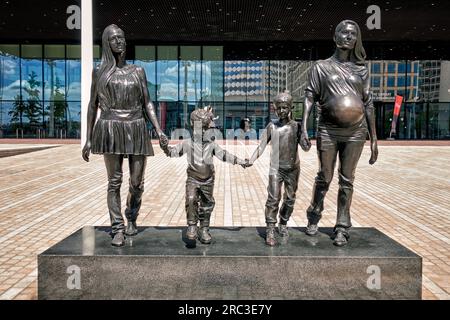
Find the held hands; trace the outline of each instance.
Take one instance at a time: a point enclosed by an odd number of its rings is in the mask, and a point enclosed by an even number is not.
[[[372,142],[371,140],[371,156],[369,162],[369,164],[373,165],[377,160],[378,156],[378,153],[377,140],[373,140]]]
[[[89,157],[91,149],[91,142],[89,141],[87,141],[84,146],[82,150],[82,158],[87,162],[89,162]]]
[[[309,138],[307,132],[302,132],[300,140],[300,145],[302,149],[306,152],[310,150],[311,146],[311,143]]]
[[[163,150],[166,154],[168,150],[168,146],[169,142],[167,137],[164,133],[160,132],[159,135],[159,143],[162,150]]]
[[[239,163],[244,169],[248,167],[250,167],[254,164],[250,163],[249,159],[245,159],[243,162],[241,159],[241,163]]]

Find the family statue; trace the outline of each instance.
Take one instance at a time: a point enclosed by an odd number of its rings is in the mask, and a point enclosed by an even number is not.
[[[336,161],[339,157],[339,189],[337,199],[337,217],[333,235],[334,245],[343,246],[348,243],[351,224],[350,211],[356,167],[368,135],[370,139],[371,155],[369,163],[374,165],[378,156],[377,138],[375,128],[375,115],[370,88],[369,73],[365,65],[366,54],[362,44],[360,28],[354,21],[344,20],[335,28],[334,39],[336,47],[334,54],[329,59],[316,61],[310,69],[305,94],[302,123],[293,120],[293,98],[287,90],[278,94],[273,101],[276,118],[268,124],[260,138],[260,143],[249,159],[242,159],[224,150],[210,133],[215,126],[215,116],[210,106],[194,110],[190,116],[192,137],[172,146],[160,127],[148,91],[145,71],[140,67],[125,63],[126,44],[124,32],[115,25],[107,26],[102,35],[102,56],[100,64],[93,71],[91,93],[87,118],[87,139],[82,151],[83,160],[88,161],[90,153],[103,155],[108,179],[107,202],[111,223],[112,246],[124,246],[126,236],[135,236],[138,232],[136,222],[141,204],[147,156],[154,155],[147,124],[151,122],[159,138],[159,144],[165,155],[172,158],[187,155],[187,172],[185,206],[187,221],[186,238],[206,244],[211,244],[210,217],[215,205],[214,194],[215,169],[213,161],[214,157],[234,165],[238,164],[244,169],[251,166],[263,153],[267,145],[271,145],[265,213],[266,229],[265,243],[269,246],[277,246],[277,234],[286,240],[289,236],[287,225],[294,209],[300,173],[299,145],[304,151],[309,151],[311,144],[308,134],[308,120],[314,106],[317,111],[317,123],[316,144],[319,167],[314,184],[311,202],[306,212],[308,221],[306,235],[313,236],[318,234],[326,194],[333,177]],[[130,172],[128,197],[124,214],[127,220],[126,227],[121,210],[120,190],[123,176],[122,167],[124,158],[128,158]]]

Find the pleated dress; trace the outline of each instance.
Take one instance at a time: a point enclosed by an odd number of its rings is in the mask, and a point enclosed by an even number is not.
[[[149,133],[144,115],[145,110],[143,89],[136,70],[136,66],[132,65],[126,65],[125,67],[116,69],[107,84],[105,94],[98,95],[99,105],[101,113],[99,118],[94,126],[92,136],[92,153],[97,154],[111,154],[140,155],[153,156],[154,154]]]

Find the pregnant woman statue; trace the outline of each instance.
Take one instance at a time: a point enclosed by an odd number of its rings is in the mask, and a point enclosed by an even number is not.
[[[308,84],[305,90],[305,98],[302,128],[301,145],[303,150],[308,151],[311,146],[307,132],[308,118],[313,105],[317,105],[317,149],[319,164],[319,170],[315,179],[311,203],[307,211],[308,224],[306,234],[313,236],[318,232],[318,223],[322,215],[324,199],[332,179],[337,158],[339,156],[339,188],[337,202],[337,220],[334,229],[334,244],[338,246],[345,246],[349,238],[348,230],[351,226],[350,209],[352,199],[355,170],[363,149],[368,132],[371,142],[371,155],[369,163],[375,164],[378,154],[374,109],[370,89],[369,73],[364,63],[366,56],[365,51],[362,45],[360,28],[354,21],[344,20],[336,28],[334,38],[336,50],[333,56],[325,60],[317,61],[310,70]]]
[[[149,97],[145,72],[142,68],[127,64],[125,58],[126,45],[124,32],[114,24],[105,28],[102,37],[102,57],[100,65],[94,70],[87,119],[87,140],[82,152],[82,156],[85,161],[89,161],[89,153],[103,154],[108,178],[108,186],[107,201],[111,222],[113,239],[111,243],[114,246],[123,246],[125,238],[124,233],[131,236],[137,234],[136,220],[140,209],[145,177],[146,157],[154,155],[147,126],[146,119],[150,120],[156,130],[162,144],[167,144],[167,139],[161,130],[157,120],[153,105]],[[129,192],[127,200],[125,215],[128,220],[126,231],[121,210],[120,189],[122,181],[122,166],[124,158],[128,158],[130,174],[129,183]],[[100,118],[96,121],[98,107],[101,111]]]

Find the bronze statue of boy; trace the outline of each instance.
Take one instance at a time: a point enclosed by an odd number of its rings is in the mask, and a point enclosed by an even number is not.
[[[268,124],[264,133],[261,137],[261,142],[250,159],[249,164],[252,165],[257,158],[263,153],[268,143],[271,142],[272,148],[270,158],[270,162],[268,190],[268,197],[266,202],[265,217],[267,226],[266,231],[266,244],[270,246],[276,245],[275,228],[277,221],[277,216],[279,210],[279,234],[283,237],[288,237],[287,223],[293,211],[294,207],[298,182],[300,171],[300,162],[298,152],[298,146],[300,139],[301,131],[299,123],[292,119],[293,99],[287,90],[275,97],[274,101],[275,111],[279,119]],[[283,203],[280,210],[279,205],[281,198],[281,190],[284,183],[284,188]]]
[[[213,194],[215,175],[215,170],[213,162],[213,155],[223,161],[233,164],[238,164],[244,167],[249,166],[248,160],[246,161],[239,158],[222,149],[206,132],[211,128],[215,127],[213,114],[210,107],[202,109],[197,109],[192,112],[190,118],[193,129],[193,139],[188,139],[172,147],[163,143],[159,144],[167,156],[172,157],[179,157],[186,153],[188,162],[186,186],[186,201],[185,205],[186,209],[188,227],[186,234],[187,238],[191,240],[199,239],[202,243],[207,244],[211,243],[212,238],[209,231],[210,217],[215,205]],[[200,228],[198,228],[198,222],[200,222]]]

